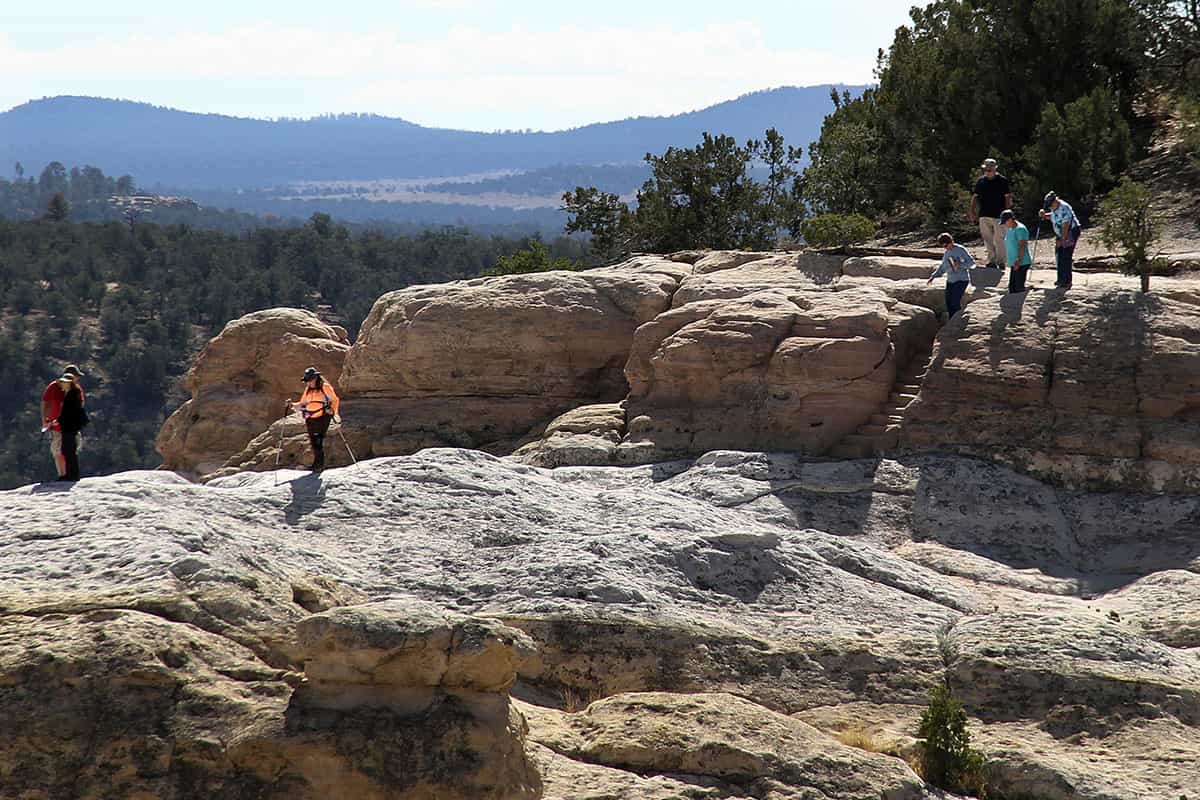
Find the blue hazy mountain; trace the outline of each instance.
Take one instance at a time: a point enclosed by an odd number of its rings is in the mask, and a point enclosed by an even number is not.
[[[371,115],[337,115],[304,120],[261,120],[188,112],[128,101],[64,96],[31,101],[0,114],[0,162],[6,172],[18,160],[33,175],[49,162],[96,165],[110,175],[132,174],[143,187],[157,184],[195,189],[271,187],[295,181],[368,180],[387,178],[455,176],[501,170],[531,170],[559,165],[630,164],[670,146],[692,146],[704,131],[729,134],[740,140],[760,137],[769,126],[778,129],[790,144],[806,147],[818,134],[823,117],[832,110],[829,85],[809,87],[788,87],[753,93],[697,111],[666,117],[641,117],[553,132],[473,132],[425,127],[402,119]],[[862,87],[842,87],[857,95]]]

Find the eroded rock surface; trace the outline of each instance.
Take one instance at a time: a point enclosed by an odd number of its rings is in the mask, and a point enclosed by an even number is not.
[[[896,797],[924,797],[902,757],[931,687],[948,680],[967,705],[975,741],[996,766],[993,788],[1065,798],[1175,798],[1200,792],[1193,761],[1200,750],[1200,659],[1187,604],[1174,611],[1163,594],[1200,572],[1200,498],[1060,490],[985,461],[938,455],[835,463],[756,453],[714,452],[694,462],[543,470],[473,451],[432,450],[315,475],[243,473],[200,486],[163,472],[135,473],[0,493],[0,792],[1,797],[334,797],[335,787],[361,798],[868,797],[864,776]],[[897,744],[893,757],[848,750],[834,740],[850,715]]]
[[[1067,291],[1037,290],[972,304],[939,335],[937,350],[917,401],[909,407],[903,438],[908,447],[979,454],[1068,485],[1190,491],[1200,485],[1200,344],[1200,300],[1185,285],[1144,296],[1129,286],[1100,286]]]

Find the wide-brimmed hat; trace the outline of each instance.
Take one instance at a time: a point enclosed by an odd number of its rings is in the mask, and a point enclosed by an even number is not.
[[[980,165],[982,169],[998,168],[998,163],[996,159],[992,158],[986,158]]]
[[[84,377],[84,373],[82,373],[78,366],[70,363],[63,371],[64,374],[68,374],[72,375],[76,378]]]
[[[310,367],[305,370],[302,378],[302,382],[307,382],[322,375],[315,367]]]
[[[1052,190],[1050,191],[1044,196],[1043,205],[1043,210],[1050,210],[1054,202],[1058,199],[1056,192]]]

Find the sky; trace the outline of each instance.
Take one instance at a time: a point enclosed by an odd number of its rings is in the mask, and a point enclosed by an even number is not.
[[[672,114],[697,109],[750,92],[780,86],[871,82],[878,48],[886,48],[896,27],[907,22],[911,0],[847,0],[731,2],[727,0],[297,0],[205,0],[201,2],[125,0],[121,2],[0,0],[0,111],[37,98],[68,94],[128,99],[188,110],[260,118],[309,117],[327,113],[367,112],[400,117],[425,125],[480,130],[523,129],[552,130],[631,116]]]

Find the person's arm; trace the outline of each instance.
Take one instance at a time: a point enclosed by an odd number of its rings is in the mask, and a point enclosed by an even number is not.
[[[971,196],[969,215],[969,218],[972,223],[976,223],[978,220],[978,195],[974,193]]]
[[[43,427],[52,421],[49,418],[50,406],[47,400],[43,399],[41,403],[41,418],[43,422]]]
[[[325,385],[330,397],[334,421],[340,423],[340,398],[336,392],[332,384],[327,382]]]
[[[1018,250],[1016,262],[1013,266],[1017,266],[1022,264],[1028,251],[1028,238],[1021,238],[1018,243]]]
[[[927,285],[931,284],[934,279],[946,272],[948,256],[944,256],[938,268],[931,274],[927,280]]]

